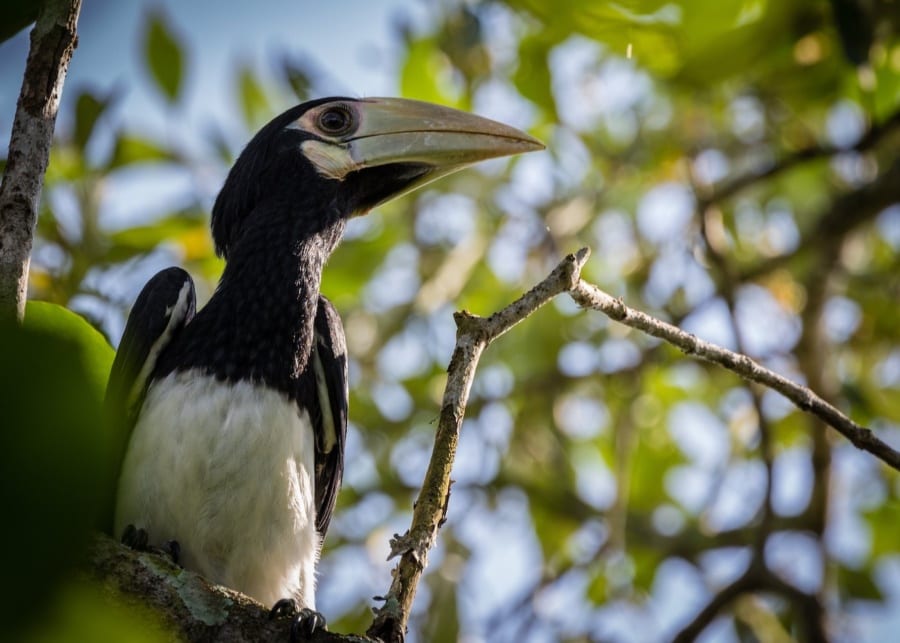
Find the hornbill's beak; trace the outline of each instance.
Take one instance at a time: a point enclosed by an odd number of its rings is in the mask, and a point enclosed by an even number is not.
[[[540,141],[517,129],[483,117],[442,106],[418,101],[393,98],[372,98],[359,103],[360,127],[351,139],[351,155],[362,167],[396,163],[418,162],[439,167],[457,168],[487,159],[543,149],[544,145]]]
[[[379,199],[380,203],[481,160],[544,149],[540,141],[517,129],[492,120],[443,106],[413,100],[393,98],[369,98],[358,100],[339,100],[320,105],[302,115],[294,127],[315,133],[318,140],[306,140],[302,146],[303,152],[314,163],[321,174],[329,178],[342,180],[352,173],[385,166],[399,166],[408,168],[409,179],[401,189]]]

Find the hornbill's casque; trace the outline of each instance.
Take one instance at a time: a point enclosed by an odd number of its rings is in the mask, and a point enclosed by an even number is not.
[[[110,377],[106,400],[126,434],[114,519],[115,535],[138,532],[156,546],[177,541],[180,563],[214,581],[295,613],[295,625],[310,630],[325,624],[314,603],[315,566],[341,483],[348,403],[346,346],[341,321],[332,304],[318,291],[323,267],[342,236],[347,220],[397,196],[479,160],[541,149],[543,144],[517,129],[460,111],[412,100],[328,98],[304,103],[283,113],[260,130],[236,160],[214,205],[211,226],[217,252],[227,260],[223,275],[209,303],[195,314],[194,283],[185,271],[172,267],[155,275],[141,292],[128,319]]]

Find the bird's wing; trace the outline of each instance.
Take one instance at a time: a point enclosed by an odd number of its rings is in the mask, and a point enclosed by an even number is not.
[[[315,474],[315,490],[317,514],[316,527],[318,532],[324,536],[328,528],[342,478],[348,407],[348,368],[345,336],[341,320],[333,305],[324,296],[320,296],[316,314],[314,332],[315,339],[312,354],[312,365],[315,372],[317,411],[312,417],[316,441]]]
[[[150,377],[161,353],[171,340],[194,317],[196,301],[193,281],[188,273],[176,266],[159,272],[146,284],[135,302],[127,321],[111,370],[107,387],[105,404],[107,413],[116,435],[116,462],[120,463],[146,392]]]

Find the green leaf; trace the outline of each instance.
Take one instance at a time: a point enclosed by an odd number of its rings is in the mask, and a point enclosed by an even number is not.
[[[6,592],[0,610],[4,633],[11,640],[19,640],[10,634],[42,610],[59,583],[80,560],[93,528],[101,523],[112,502],[114,482],[110,457],[112,442],[101,412],[105,383],[114,353],[103,337],[82,318],[60,306],[29,301],[23,327],[9,322],[0,325],[0,398],[4,428],[0,433],[0,488],[6,491],[3,504],[7,527],[0,531],[0,562],[5,582],[16,591]]]
[[[177,102],[182,86],[184,71],[184,61],[183,48],[174,34],[171,30],[167,20],[163,14],[158,12],[153,12],[148,15],[147,22],[147,27],[144,37],[144,46],[145,60],[151,76],[157,88],[169,103]]]
[[[872,569],[867,568],[857,569],[852,569],[842,566],[838,566],[837,585],[842,596],[850,599],[883,602],[885,597],[883,593],[874,580]]]
[[[91,387],[94,397],[99,400],[103,398],[107,380],[115,352],[103,335],[80,315],[62,306],[48,302],[36,301],[29,301],[26,306],[25,327],[37,331],[49,333],[56,337],[72,342],[78,349],[79,357],[84,367],[87,378],[86,384]]]
[[[284,79],[293,92],[298,101],[302,102],[309,99],[312,83],[312,73],[309,65],[303,62],[292,59],[286,56],[281,63],[281,72]]]
[[[527,37],[520,42],[518,54],[518,66],[513,77],[515,85],[521,95],[535,103],[553,120],[557,120],[556,113],[556,106],[552,91],[552,83],[548,57],[551,49],[556,43],[556,39],[547,37],[544,31],[539,34]]]
[[[125,133],[120,133],[116,138],[113,153],[108,164],[108,169],[113,169],[137,163],[167,161],[177,160],[176,156],[170,151],[162,147],[154,141]]]
[[[238,80],[238,88],[240,105],[246,123],[250,129],[255,129],[269,118],[271,112],[270,103],[264,89],[249,66],[244,64],[240,70]]]
[[[872,532],[871,556],[875,558],[895,553],[897,548],[896,525],[900,524],[900,501],[896,498],[889,498],[885,502],[870,510],[863,512]]]
[[[423,38],[410,43],[405,62],[401,70],[400,85],[402,95],[421,100],[443,104],[464,109],[461,93],[452,85],[453,69],[447,56],[438,47],[434,38]]]
[[[118,231],[110,235],[111,248],[105,258],[108,262],[117,263],[151,251],[161,244],[168,242],[180,245],[188,258],[211,255],[212,249],[205,216],[198,212],[187,211],[165,217],[145,226],[136,226]]]
[[[40,616],[22,639],[23,643],[79,643],[87,641],[116,641],[124,643],[159,643],[175,640],[177,636],[148,608],[126,599],[115,600],[116,596],[98,583],[90,583],[83,581],[75,581],[65,586],[57,601],[45,603]]]
[[[36,19],[40,4],[31,0],[5,0],[0,6],[0,43],[4,42],[16,34],[27,26]]]
[[[609,584],[606,575],[602,569],[595,565],[591,577],[590,581],[586,589],[586,595],[589,601],[594,605],[603,606],[609,599]]]
[[[111,96],[98,97],[87,91],[83,91],[76,99],[74,135],[74,140],[77,146],[83,150],[86,146],[94,130],[97,121],[111,102]]]

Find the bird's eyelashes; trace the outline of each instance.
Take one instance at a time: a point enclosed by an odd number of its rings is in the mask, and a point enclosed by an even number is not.
[[[316,124],[323,133],[332,136],[343,136],[351,133],[357,128],[357,120],[356,115],[352,109],[347,105],[343,103],[339,103],[329,106],[322,110],[316,119]]]

